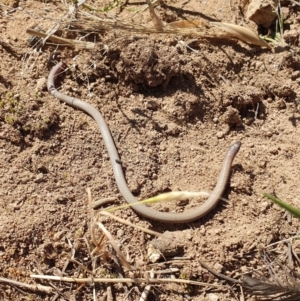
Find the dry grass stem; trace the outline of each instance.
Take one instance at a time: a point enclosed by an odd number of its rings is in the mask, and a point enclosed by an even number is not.
[[[91,189],[88,187],[86,190],[88,198],[88,206],[90,218],[90,232],[91,238],[95,246],[95,248],[90,254],[91,259],[95,253],[99,254],[102,259],[106,258],[106,252],[104,249],[104,244],[106,240],[106,236],[102,233],[99,238],[97,234],[97,226],[94,215],[93,206],[93,202],[91,193]],[[87,242],[87,246],[89,245]]]
[[[150,0],[146,0],[147,5],[148,5],[151,18],[154,25],[157,30],[162,31],[164,26],[162,22],[156,14],[153,6]]]
[[[211,25],[221,28],[226,31],[227,31],[238,39],[243,41],[249,44],[251,44],[264,47],[271,48],[271,46],[265,41],[259,37],[259,36],[249,29],[245,27],[234,24],[229,23],[215,22],[210,22]]]
[[[131,18],[132,19],[134,19],[139,13],[143,12],[149,8],[148,4],[147,6],[146,4],[144,7],[138,10],[134,13],[133,14]],[[160,0],[155,0],[151,2],[151,3],[153,7],[157,5],[158,4]]]
[[[36,292],[50,293],[53,292],[53,288],[51,287],[45,286],[38,284],[28,284],[17,281],[14,280],[1,277],[0,278],[0,282],[3,282],[12,285],[28,289],[29,290]]]
[[[110,30],[115,29],[144,34],[154,34],[156,33],[171,34],[183,36],[193,36],[199,39],[221,39],[240,40],[249,44],[270,48],[271,46],[248,28],[234,24],[218,22],[211,22],[196,20],[183,20],[170,23],[162,27],[160,23],[159,23],[154,26],[147,26],[136,24],[123,22],[118,20],[103,18],[97,15],[79,11],[76,19],[71,22],[74,28],[88,32],[100,32],[104,30]],[[152,18],[153,22],[156,23],[156,17]]]
[[[113,238],[112,236],[102,223],[98,222],[95,221],[93,213],[94,213],[92,204],[93,204],[91,192],[91,188],[87,188],[86,190],[88,197],[88,204],[91,220],[91,228],[90,226],[91,233],[91,237],[93,242],[96,247],[95,248],[90,254],[90,255],[92,259],[95,254],[99,254],[102,259],[107,259],[107,257],[111,257],[111,255],[106,252],[103,247],[107,237],[116,254],[124,268],[128,270],[132,270],[133,269],[130,265],[126,260],[124,255],[121,252],[116,242]],[[101,235],[99,239],[97,233],[97,228],[101,229]],[[93,268],[94,272],[95,268]]]
[[[300,6],[300,3],[296,1],[292,0],[289,1],[298,6]]]
[[[300,297],[300,292],[298,280],[291,274],[289,269],[282,265],[278,264],[280,271],[283,271],[283,277],[284,278],[280,279],[280,275],[275,271],[273,267],[273,263],[269,260],[268,256],[265,256],[265,262],[267,266],[271,280],[267,279],[266,277],[259,273],[255,273],[256,277],[252,277],[245,275],[239,280],[232,278],[217,272],[210,268],[205,262],[199,261],[201,265],[211,273],[217,277],[226,281],[238,284],[248,293],[252,295],[261,296],[260,300],[271,301],[279,300],[284,301],[298,301]]]
[[[48,30],[47,35],[44,37],[43,42],[43,46],[45,43],[50,37],[52,35],[58,30],[62,23],[68,19],[77,9],[80,5],[84,4],[86,0],[79,0],[81,1],[76,1],[76,3],[75,5],[70,7],[69,10],[54,27],[50,30]]]
[[[94,272],[88,269],[85,265],[78,261],[74,259],[70,259],[69,261],[76,264],[86,273],[92,275],[94,275]]]
[[[74,48],[79,50],[82,49],[90,49],[88,50],[94,49],[96,45],[95,43],[82,41],[74,40],[63,38],[57,36],[52,34],[52,35],[47,38],[49,40],[62,46],[66,46]],[[27,34],[35,36],[45,38],[47,37],[47,34],[33,29],[27,29],[26,32]]]
[[[39,275],[31,274],[30,277],[36,279],[40,279],[58,281],[72,283],[132,283],[137,284],[141,283],[150,284],[175,283],[180,284],[186,284],[198,286],[218,288],[221,289],[228,289],[227,286],[211,284],[196,281],[181,279],[155,278],[157,279],[137,278],[92,278],[94,277],[86,278],[64,277],[57,276]]]
[[[147,285],[144,289],[139,300],[140,301],[146,301],[148,297],[152,287],[151,285]],[[148,273],[150,274],[150,278],[153,279],[154,279],[155,276],[153,270],[152,270]]]
[[[113,294],[112,293],[112,289],[111,285],[108,285],[107,288],[107,301],[114,301]]]
[[[97,225],[101,230],[109,241],[111,245],[115,251],[123,266],[124,267],[128,270],[132,270],[133,269],[127,261],[125,257],[120,250],[116,242],[113,238],[111,234],[109,232],[104,226],[102,223],[98,222],[96,222],[95,225]]]
[[[87,188],[86,189],[88,200],[88,206],[90,217],[91,223],[92,225],[94,221],[94,217],[93,204],[91,190],[89,187]],[[93,231],[91,231],[91,236],[93,233]],[[92,230],[92,227],[91,228]],[[95,244],[95,241],[94,242]]]
[[[211,268],[204,262],[199,260],[200,265],[210,272],[212,274],[217,277],[233,283],[241,284],[244,283],[240,280],[234,279],[232,278],[217,272]]]
[[[194,36],[200,39],[237,39],[247,43],[263,47],[271,48],[271,46],[248,28],[234,24],[218,22],[211,22],[196,20],[181,20],[164,25],[163,23],[156,14],[153,6],[150,0],[146,0],[149,7],[151,18],[154,26],[145,26],[137,24],[123,22],[115,19],[103,18],[95,13],[92,14],[81,10],[77,12],[76,18],[70,21],[69,18],[77,8],[86,1],[82,0],[75,6],[70,8],[69,12],[59,21],[53,29],[49,30],[47,34],[30,29],[26,32],[44,38],[43,43],[48,39],[60,44],[70,46],[77,49],[95,49],[95,43],[72,40],[62,38],[53,35],[61,25],[65,25],[65,30],[83,30],[89,33],[98,33],[104,30],[110,30],[115,29],[145,34],[153,34],[157,33],[172,34],[183,36]]]
[[[167,26],[160,30],[152,26],[147,26],[130,23],[123,22],[118,20],[108,19],[104,19],[99,17],[95,15],[91,15],[84,12],[81,12],[78,16],[76,20],[73,20],[71,24],[76,28],[80,30],[84,30],[87,32],[101,32],[104,30],[110,30],[115,29],[144,34],[150,33],[154,34],[157,33],[174,34],[178,34],[187,36],[194,34],[200,37],[206,37],[209,33],[201,33],[200,31],[188,29],[180,29]]]
[[[137,225],[133,224],[130,222],[116,216],[106,211],[99,211],[99,214],[102,215],[107,216],[121,223],[132,227],[142,231],[151,235],[158,236],[162,236],[164,235],[158,232],[154,231],[153,231]]]
[[[170,268],[163,270],[153,271],[153,273],[158,275],[165,274],[178,273],[180,270],[177,268]]]

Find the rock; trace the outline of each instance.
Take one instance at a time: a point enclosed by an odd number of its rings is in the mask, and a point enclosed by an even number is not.
[[[36,85],[35,91],[41,91],[46,90],[47,86],[47,82],[46,78],[42,77],[43,78],[38,79]]]
[[[116,235],[118,239],[120,239],[124,237],[124,230],[122,229],[118,229],[117,231],[117,235]]]
[[[299,39],[299,35],[300,33],[295,29],[290,29],[292,30],[288,30],[284,32],[283,36],[284,40],[290,44],[294,43]]]
[[[277,2],[274,0],[252,0],[249,4],[246,15],[246,18],[253,21],[258,25],[260,25],[266,28],[269,28],[272,23],[275,19],[277,15],[276,9],[277,7]]]
[[[228,107],[227,107],[225,112],[220,117],[220,121],[226,124],[233,124],[238,126],[242,125],[242,123],[241,118],[239,114],[239,110],[236,109],[231,106],[230,106]]]
[[[147,109],[155,111],[156,110],[159,108],[159,104],[157,100],[153,99],[149,100],[148,100],[146,104]]]
[[[43,173],[39,173],[36,177],[34,181],[36,183],[40,183],[45,181],[44,176],[44,174]]]
[[[166,231],[163,235],[159,237],[152,240],[148,245],[147,251],[148,257],[151,262],[156,262],[162,257],[167,257],[174,256],[182,252],[183,250],[183,240],[179,238],[181,234],[180,231],[170,232],[171,231]]]
[[[209,300],[210,301],[219,301],[220,300],[218,296],[215,294],[211,293],[207,295]]]

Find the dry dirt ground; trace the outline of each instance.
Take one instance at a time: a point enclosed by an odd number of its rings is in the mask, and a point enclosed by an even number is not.
[[[284,34],[286,46],[277,46],[272,50],[224,39],[216,40],[198,40],[194,38],[158,34],[146,35],[113,30],[90,34],[64,30],[57,33],[65,37],[97,42],[97,50],[74,50],[51,42],[43,47],[31,46],[26,30],[38,26],[45,30],[53,27],[69,10],[65,2],[0,0],[0,150],[0,276],[30,284],[55,285],[52,293],[33,292],[24,288],[0,283],[0,300],[92,300],[94,286],[90,283],[83,285],[45,281],[39,282],[30,278],[30,274],[40,274],[89,278],[92,268],[96,277],[108,278],[119,277],[110,246],[104,243],[102,256],[91,254],[94,247],[90,233],[92,215],[97,216],[97,211],[90,213],[86,188],[91,188],[93,201],[115,197],[120,204],[126,203],[117,190],[108,155],[95,121],[89,116],[62,103],[49,94],[46,87],[46,80],[50,70],[58,61],[68,60],[69,70],[60,77],[57,84],[63,93],[85,100],[99,109],[108,123],[120,155],[129,187],[138,199],[144,199],[164,192],[178,190],[211,191],[215,184],[225,152],[234,141],[241,141],[242,146],[233,163],[231,179],[224,196],[227,200],[222,202],[209,214],[197,221],[181,225],[160,223],[145,219],[127,207],[114,213],[133,223],[160,232],[178,230],[183,247],[178,256],[185,256],[184,260],[164,260],[152,265],[147,258],[147,244],[153,236],[106,218],[103,223],[119,243],[121,250],[135,270],[124,273],[124,277],[149,277],[149,270],[157,271],[169,268],[178,268],[173,277],[229,286],[229,284],[214,277],[198,263],[201,259],[220,273],[239,279],[241,275],[256,270],[269,277],[266,271],[266,255],[297,271],[299,264],[296,259],[300,251],[299,241],[291,239],[298,233],[299,220],[287,217],[282,210],[263,197],[262,192],[271,192],[300,208],[299,164],[300,158],[299,141],[300,62],[299,39],[300,27],[299,4],[289,0],[281,3],[284,14]],[[247,26],[254,31],[261,30],[243,17],[241,3],[234,1],[166,0],[156,8],[157,15],[165,22],[187,19],[219,20]],[[244,300],[256,300],[254,296],[247,295],[239,285],[233,285],[231,290],[179,284],[158,284],[153,286],[148,300]],[[111,288],[113,300],[138,300],[145,285],[115,284],[95,284],[95,300],[111,300],[108,295]],[[152,24],[147,10],[133,16],[145,3],[130,1],[109,11],[107,15],[138,24]],[[152,205],[161,210],[178,212],[193,206],[196,201],[163,203]],[[109,1],[89,3],[96,8],[110,5]],[[76,262],[68,262],[73,250]],[[179,42],[184,41],[194,51]],[[168,274],[160,277],[172,277]]]

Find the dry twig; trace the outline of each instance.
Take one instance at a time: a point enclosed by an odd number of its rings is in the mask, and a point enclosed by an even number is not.
[[[203,261],[199,261],[200,264],[212,274],[217,277],[225,280],[231,282],[239,284],[240,284],[244,283],[240,280],[234,279],[232,278],[217,272],[211,268],[205,263]]]
[[[150,14],[155,25],[156,26],[146,26],[123,22],[118,20],[103,18],[97,15],[80,11],[78,14],[77,19],[72,21],[71,23],[74,28],[88,32],[100,32],[104,30],[109,30],[116,29],[131,32],[146,34],[162,33],[165,34],[173,34],[183,36],[193,36],[199,39],[227,39],[240,40],[249,44],[270,48],[271,46],[248,28],[234,24],[219,22],[209,22],[197,20],[182,20],[170,23],[164,26],[157,16]]]
[[[3,282],[12,285],[17,286],[28,289],[29,290],[36,292],[50,293],[54,290],[52,289],[54,288],[46,286],[38,284],[28,284],[20,282],[15,280],[9,279],[2,277],[0,277],[0,282]]]
[[[130,264],[126,261],[125,257],[120,250],[117,244],[110,233],[109,232],[104,226],[102,223],[98,222],[93,224],[95,225],[93,226],[98,226],[107,238],[109,241],[111,245],[115,251],[122,264],[126,269],[131,270],[134,268],[130,266]]]
[[[84,4],[86,0],[81,0],[79,1],[77,2],[77,1],[73,3],[76,3],[74,6],[70,7],[68,13],[63,17],[62,18],[52,29],[48,31],[47,35],[45,36],[43,40],[43,43],[44,45],[48,38],[55,33],[59,28],[62,23],[63,22],[69,18],[75,11],[80,5]]]
[[[40,279],[57,281],[73,283],[93,283],[91,282],[100,283],[133,283],[138,284],[142,283],[151,284],[174,283],[181,284],[186,284],[200,286],[208,287],[212,287],[220,289],[228,289],[228,286],[210,284],[202,282],[195,281],[182,279],[158,278],[154,279],[148,278],[150,279],[144,278],[121,278],[123,279],[117,278],[83,278],[65,277],[55,276],[39,275],[31,274],[30,277],[36,279]]]
[[[218,273],[209,267],[204,262],[200,261],[200,264],[210,272],[217,277],[228,281],[233,283],[240,284],[244,288],[246,292],[252,295],[261,296],[260,300],[269,301],[299,301],[300,297],[300,289],[299,284],[293,276],[285,272],[286,281],[279,281],[278,277],[274,271],[271,262],[268,263],[269,272],[271,276],[272,282],[261,275],[258,275],[259,278],[256,278],[245,275],[242,278],[242,280],[237,280],[219,273]]]
[[[132,223],[114,215],[106,211],[99,211],[99,214],[102,215],[107,216],[119,222],[137,229],[149,234],[152,235],[164,237],[161,233],[147,229],[143,227],[133,224]]]
[[[96,44],[91,42],[81,41],[62,38],[53,34],[46,39],[48,39],[53,42],[58,43],[58,44],[64,46],[68,46],[77,49],[88,49],[90,50],[95,48]],[[30,35],[36,36],[38,37],[42,37],[46,38],[48,35],[45,33],[32,29],[31,30],[30,28],[25,31]]]
[[[155,27],[158,31],[163,31],[163,27],[164,27],[163,23],[156,14],[153,6],[150,0],[146,0],[147,5],[148,5],[151,18],[153,23]]]
[[[144,289],[144,291],[143,291],[139,300],[140,301],[146,301],[148,297],[152,287],[151,285],[147,285]],[[154,275],[155,277],[153,270],[152,270],[148,273],[150,273],[150,278],[153,279],[154,279]]]

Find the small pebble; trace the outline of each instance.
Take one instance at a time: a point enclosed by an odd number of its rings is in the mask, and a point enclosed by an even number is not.
[[[266,166],[266,161],[258,161],[257,164],[260,168],[265,168]]]
[[[161,143],[159,147],[160,151],[165,151],[166,149],[166,145],[162,144]]]
[[[215,271],[218,271],[216,272],[221,273],[223,269],[223,265],[222,265],[218,263],[216,263],[213,267]]]
[[[274,155],[277,155],[278,153],[278,149],[275,147],[271,147],[273,148],[270,148],[269,152]]]
[[[242,205],[247,206],[249,202],[247,201],[249,200],[243,199],[241,200],[242,204]]]
[[[270,204],[270,202],[266,201],[264,203],[263,201],[260,205],[260,211],[263,213],[265,213],[268,208],[269,208]]]
[[[207,295],[207,296],[210,301],[218,301],[219,299],[219,297],[215,294],[211,293]]]
[[[39,173],[36,177],[35,181],[33,182],[38,183],[39,183],[43,181],[44,175],[43,173]]]
[[[119,238],[119,239],[124,237],[124,230],[122,229],[118,229],[117,232],[117,238]]]
[[[221,139],[222,137],[223,139],[225,135],[224,131],[221,131],[216,134],[217,138]]]
[[[61,230],[63,231],[60,231],[54,234],[53,236],[53,240],[56,241],[60,240],[63,236],[66,231],[65,230]]]
[[[46,78],[43,77],[39,79],[38,78],[37,83],[35,89],[35,91],[39,91],[46,90]]]
[[[153,99],[149,100],[148,100],[146,104],[147,109],[153,110],[157,110],[159,106],[157,101]]]

